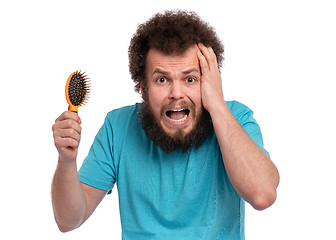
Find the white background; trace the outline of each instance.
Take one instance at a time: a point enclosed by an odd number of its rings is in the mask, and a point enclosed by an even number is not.
[[[128,72],[128,58],[127,53],[129,42],[138,24],[145,21],[157,12],[176,8],[194,10],[215,28],[225,47],[225,61],[222,72],[225,99],[241,101],[253,110],[263,133],[265,145],[280,172],[281,178],[277,202],[270,208],[259,213],[246,205],[246,239],[336,239],[334,231],[336,208],[335,200],[336,186],[335,168],[336,118],[335,110],[336,48],[336,8],[331,0],[308,1],[285,0],[281,1],[180,1],[106,1],[32,1],[0,1],[0,76],[1,86],[0,101],[1,107],[0,130],[1,137],[0,188],[0,239],[121,239],[121,233],[117,194],[117,189],[103,201],[91,218],[80,229],[64,234],[59,232],[53,218],[50,196],[50,186],[57,161],[57,152],[54,147],[51,127],[55,120],[67,107],[64,95],[65,82],[69,74],[76,70],[85,70],[92,80],[92,93],[89,103],[79,109],[83,129],[78,164],[80,166],[107,112],[113,109],[140,101],[140,97],[133,90],[133,85]]]

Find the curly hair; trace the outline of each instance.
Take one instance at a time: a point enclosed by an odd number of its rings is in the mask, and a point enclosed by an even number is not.
[[[210,46],[212,47],[217,58],[218,66],[220,69],[223,59],[224,48],[216,33],[213,28],[203,21],[200,18],[195,12],[191,12],[179,10],[167,11],[163,14],[158,13],[146,22],[138,26],[136,33],[132,37],[128,51],[129,61],[129,69],[131,77],[135,84],[135,91],[140,93],[140,81],[144,81],[146,87],[146,60],[149,49],[154,48],[166,54],[173,55],[181,55],[187,51],[192,46],[201,42],[206,46]]]

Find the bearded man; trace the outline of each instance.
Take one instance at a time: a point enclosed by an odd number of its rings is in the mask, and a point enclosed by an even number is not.
[[[223,59],[223,46],[212,27],[203,21],[194,12],[178,11],[167,11],[163,14],[157,14],[143,24],[139,26],[131,41],[129,49],[130,72],[137,92],[141,93],[144,102],[111,111],[107,116],[95,139],[87,157],[78,173],[76,161],[81,131],[81,121],[77,114],[67,111],[61,114],[53,126],[55,145],[59,153],[58,163],[52,185],[52,199],[55,218],[59,228],[63,232],[72,230],[82,225],[89,217],[107,193],[111,193],[113,186],[117,183],[123,239],[244,239],[245,201],[252,205],[255,209],[262,210],[272,205],[276,199],[276,191],[279,181],[279,174],[263,145],[261,131],[253,116],[253,112],[246,106],[236,101],[224,101],[220,69]]]

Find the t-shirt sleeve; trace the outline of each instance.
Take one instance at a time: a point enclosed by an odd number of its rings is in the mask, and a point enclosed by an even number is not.
[[[253,115],[253,111],[243,104],[238,102],[234,101],[231,108],[231,111],[244,130],[257,147],[258,147],[268,156],[270,156],[268,152],[265,150],[262,135],[261,130],[258,124],[254,118]]]
[[[107,116],[103,125],[98,132],[90,149],[88,155],[85,159],[79,171],[79,178],[81,182],[96,188],[107,191],[110,194],[116,180],[113,149],[113,130],[110,122]]]

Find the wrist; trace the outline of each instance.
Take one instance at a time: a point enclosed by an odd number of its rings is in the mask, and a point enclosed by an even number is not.
[[[58,166],[66,168],[74,167],[78,168],[77,167],[76,159],[69,159],[65,158],[60,155],[59,154],[58,162]]]
[[[214,126],[218,127],[219,125],[222,129],[226,129],[231,127],[236,121],[235,117],[232,115],[231,111],[225,102],[224,100],[223,103],[219,104],[217,104],[216,108],[213,108],[209,113],[211,117],[212,123],[213,121]]]
[[[216,102],[213,102],[212,105],[207,108],[206,108],[212,118],[214,118],[218,115],[227,111],[230,111],[225,102],[224,99],[222,99]]]

